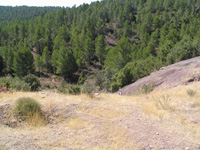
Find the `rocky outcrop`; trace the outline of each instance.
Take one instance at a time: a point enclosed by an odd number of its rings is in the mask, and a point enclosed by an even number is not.
[[[123,95],[128,95],[137,93],[144,85],[147,85],[154,84],[156,88],[154,89],[163,89],[175,87],[179,85],[186,85],[192,82],[200,80],[200,57],[196,57],[188,60],[182,61],[166,67],[163,67],[158,71],[151,73],[150,75],[140,79],[133,83],[123,88],[122,91]]]

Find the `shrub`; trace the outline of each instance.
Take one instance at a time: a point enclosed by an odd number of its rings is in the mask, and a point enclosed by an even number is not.
[[[101,91],[104,87],[105,79],[105,78],[102,72],[101,72],[97,74],[95,78],[95,85],[99,87]]]
[[[84,84],[84,83],[86,79],[86,75],[82,72],[79,77],[78,80],[78,84],[81,85],[79,84]]]
[[[4,77],[0,78],[0,87],[5,87],[13,90],[22,91],[30,91],[31,89],[29,85],[29,84],[17,77],[13,78],[9,76],[8,77]]]
[[[27,83],[28,83],[32,91],[34,91],[38,90],[38,89],[40,86],[40,82],[37,76],[33,75],[34,74],[30,74],[26,76],[22,79]]]
[[[111,92],[115,92],[118,91],[121,86],[122,86],[121,83],[117,82],[115,82],[111,84]]]
[[[171,103],[171,97],[170,99],[169,95],[165,96],[163,94],[162,98],[158,99],[153,98],[155,99],[153,99],[155,104],[157,108],[161,110],[165,110],[174,111],[175,110],[174,106],[173,106],[169,103]]]
[[[188,88],[187,93],[188,95],[192,97],[193,96],[196,94],[196,91],[189,89]]]
[[[134,82],[143,77],[148,75],[156,69],[159,68],[159,63],[157,62],[158,60],[154,57],[151,56],[144,60],[135,60],[131,62],[130,62],[122,69],[114,75],[112,79],[111,86],[112,92],[116,92],[119,88],[131,83],[132,82]]]
[[[80,86],[76,85],[71,86],[68,90],[69,94],[77,95],[80,94],[81,90]]]
[[[34,116],[37,114],[37,115],[40,114],[41,116],[41,107],[39,103],[35,100],[31,98],[27,98],[23,97],[25,98],[19,98],[16,103],[14,109],[15,112],[20,119],[25,120]]]
[[[152,83],[148,85],[146,85],[146,84],[141,87],[141,93],[147,94],[148,93],[152,92],[156,86],[154,85],[156,84]]]
[[[95,92],[96,87],[95,86],[93,83],[89,82],[85,82],[82,86],[81,89],[82,93],[84,93],[91,97],[93,97]]]
[[[67,89],[69,88],[69,84],[67,82],[63,81],[62,81],[59,86],[59,87],[56,86],[53,88],[57,88],[58,92],[65,94],[69,94]]]

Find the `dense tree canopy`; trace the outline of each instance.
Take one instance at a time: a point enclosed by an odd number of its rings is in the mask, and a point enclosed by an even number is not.
[[[32,19],[40,15],[41,14],[43,15],[49,12],[54,12],[62,8],[60,7],[36,7],[20,6],[16,7],[8,6],[0,6],[0,22],[3,21],[21,20],[27,20]]]
[[[12,73],[21,76],[25,75],[24,71],[19,73],[17,68],[24,64],[20,60],[24,46],[30,49],[29,54],[34,54],[36,71],[43,72],[48,72],[61,75],[67,79],[74,75],[75,72],[80,75],[82,73],[88,73],[89,69],[97,67],[99,61],[103,72],[108,69],[112,72],[116,72],[111,81],[109,76],[109,83],[114,91],[120,87],[135,81],[162,66],[200,55],[200,47],[199,43],[200,35],[200,0],[103,0],[100,2],[94,2],[90,5],[84,4],[78,7],[73,7],[69,9],[59,9],[55,12],[43,13],[31,20],[23,20],[0,22],[0,50],[5,68],[3,73]]]

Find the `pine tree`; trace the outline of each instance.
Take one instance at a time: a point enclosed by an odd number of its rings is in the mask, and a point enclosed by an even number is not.
[[[28,48],[24,48],[19,50],[15,53],[13,67],[14,72],[15,70],[15,75],[19,77],[23,77],[29,74],[33,74],[34,72],[34,60],[32,55],[29,49]]]
[[[13,64],[14,54],[14,50],[10,47],[9,46],[8,51],[6,62],[6,70],[8,73],[12,73],[13,71]]]
[[[132,47],[128,40],[128,38],[124,37],[122,37],[118,43],[116,47],[112,48],[108,53],[106,57],[105,64],[104,68],[105,67],[107,67],[111,69],[117,69],[119,70],[123,68],[126,64],[132,60],[133,56],[133,52]]]
[[[42,58],[38,53],[35,60],[36,71],[40,72],[38,73],[40,74],[42,70],[42,63],[43,65],[42,60]]]
[[[60,52],[56,49],[54,49],[51,57],[51,64],[53,68],[53,72],[56,73],[56,68],[58,64],[57,62],[58,58],[58,53]]]
[[[47,72],[50,70],[50,55],[48,47],[46,46],[43,51],[42,58],[43,69]]]
[[[4,65],[3,57],[2,57],[0,53],[0,75],[1,75],[3,71]]]
[[[95,49],[96,55],[100,63],[102,64],[104,60],[105,56],[104,57],[105,53],[105,47],[104,36],[103,35],[99,35],[97,39],[96,45],[95,46],[96,48]]]
[[[85,38],[84,43],[85,41],[84,45],[84,49],[85,63],[91,63],[92,59],[94,58],[95,48],[94,43],[92,39],[92,34],[89,32],[88,32]]]
[[[61,50],[60,48],[57,62],[57,71],[55,71],[59,74],[60,74],[66,79],[72,76],[73,73],[77,71],[77,66],[74,58],[72,54],[71,50],[67,50],[65,47],[61,47]]]

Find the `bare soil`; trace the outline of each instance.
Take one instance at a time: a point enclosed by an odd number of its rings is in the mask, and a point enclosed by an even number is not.
[[[198,92],[193,97],[187,96],[187,89],[192,89],[196,91],[200,90],[200,85],[198,81],[189,85],[181,86],[163,91],[157,91],[147,95],[131,96],[121,96],[114,94],[101,94],[94,98],[91,98],[85,95],[75,96],[62,95],[57,93],[50,92],[22,93],[24,92],[4,93],[0,93],[0,149],[4,150],[38,150],[42,149],[65,150],[100,150],[104,149],[109,150],[164,150],[196,150],[200,149],[200,103],[199,99],[200,93]],[[37,127],[31,126],[24,122],[18,122],[12,112],[13,107],[16,101],[19,97],[32,97],[41,103],[43,111],[47,118],[48,122],[45,126]],[[168,100],[163,100],[163,95],[169,95]],[[164,103],[166,107],[160,107],[160,103]]]

